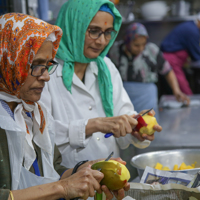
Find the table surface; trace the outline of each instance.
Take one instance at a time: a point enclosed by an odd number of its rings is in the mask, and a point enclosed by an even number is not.
[[[171,109],[173,108],[163,108],[163,110],[159,112],[159,123],[162,127],[163,128],[162,132],[158,133],[156,131],[155,136],[155,140],[151,143],[150,147],[153,148],[166,148],[164,147],[171,148],[169,147],[176,148],[174,147],[181,148],[196,148],[200,147],[200,105],[193,105],[193,106],[177,108]],[[192,100],[200,100],[200,95],[194,95],[190,96],[191,101]],[[169,95],[165,95],[165,100],[169,99],[170,100],[174,98],[173,96]],[[162,101],[161,104],[159,105],[162,105]]]
[[[121,150],[121,154],[122,158],[126,161],[133,180],[133,182],[139,182],[137,175],[136,169],[130,165],[130,161],[132,157],[139,154],[153,151],[157,151],[177,149],[183,149],[200,148],[200,105],[196,106],[192,106],[172,109],[163,108],[163,110],[159,112],[159,123],[163,129],[160,133],[155,132],[155,139],[151,142],[150,146],[144,149],[141,149],[131,146],[127,149]],[[189,98],[192,100],[200,100],[200,95],[194,95]],[[176,99],[171,95],[164,95],[164,100],[170,99],[169,100]],[[161,102],[160,105],[161,107],[163,102]]]

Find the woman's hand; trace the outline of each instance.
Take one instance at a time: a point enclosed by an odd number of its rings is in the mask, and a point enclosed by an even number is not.
[[[179,89],[178,91],[174,92],[174,96],[175,96],[177,101],[179,102],[183,102],[187,104],[185,105],[189,105],[190,104],[190,100],[188,96],[180,91]]]
[[[123,199],[125,194],[124,191],[128,191],[130,189],[130,185],[129,183],[125,183],[127,184],[123,187],[125,188],[119,189],[121,190],[110,191],[105,185],[101,186],[101,190],[105,193],[106,197],[106,199],[110,200],[111,199],[112,199],[114,195],[117,199]],[[86,166],[94,164],[98,162],[107,159],[105,158],[103,159],[99,159],[91,161],[89,161],[86,163],[82,165],[77,169],[80,170]],[[126,165],[126,162],[124,161],[119,157],[117,158],[112,158],[109,160],[114,160],[123,164]],[[101,193],[100,191],[97,193]]]
[[[132,131],[132,135],[138,139],[138,140],[142,142],[142,141],[146,140],[153,141],[154,139],[154,134],[150,135],[145,134],[145,133],[141,135],[140,133],[136,131]],[[160,132],[162,131],[162,127],[161,126],[157,124],[158,125],[156,125],[153,127],[155,131]],[[148,115],[155,116],[155,112],[156,111],[152,110],[148,113]],[[147,111],[148,110],[144,110],[139,113],[141,115]]]
[[[176,97],[177,101],[182,102],[186,102],[187,106],[188,105],[190,104],[190,100],[185,94],[181,92],[178,81],[177,80],[176,76],[173,70],[171,70],[165,77],[171,88],[175,97]]]
[[[118,138],[122,136],[126,136],[126,134],[131,133],[134,128],[136,127],[137,123],[138,123],[136,119],[133,118],[134,115],[131,116],[127,115],[120,115],[122,116],[112,117],[105,117],[92,119],[88,120],[88,123],[86,127],[86,134],[87,136],[91,135],[95,132],[110,133],[110,132],[114,134],[114,137]]]
[[[63,179],[59,181],[63,189],[63,192],[62,192],[65,199],[70,199],[74,198],[79,197],[83,199],[87,199],[89,197],[93,197],[95,194],[95,190],[99,193],[101,193],[102,192],[100,184],[99,184],[101,180],[102,180],[104,176],[103,173],[100,172],[96,170],[92,170],[91,167],[91,165],[88,166],[78,170],[76,173],[65,179]]]
[[[106,197],[107,200],[111,200],[115,195],[116,199],[120,200],[124,198],[125,196],[125,191],[128,191],[130,188],[130,184],[127,182],[123,188],[118,190],[112,191],[110,191],[104,184],[101,188],[104,193],[105,193]]]

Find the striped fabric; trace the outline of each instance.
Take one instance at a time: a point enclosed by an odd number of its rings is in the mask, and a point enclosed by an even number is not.
[[[11,110],[7,103],[4,101],[0,99],[1,104],[2,106],[13,119],[14,121],[15,119],[14,118],[14,114]]]

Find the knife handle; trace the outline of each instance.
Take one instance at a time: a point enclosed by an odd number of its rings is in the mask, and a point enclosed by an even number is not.
[[[142,116],[146,114],[152,110],[153,108],[150,109],[146,111],[146,112],[141,115],[139,115],[139,114],[134,117],[136,120],[141,116]],[[112,133],[107,133],[103,136],[106,138],[110,138],[108,137],[115,135]]]
[[[110,138],[109,137],[115,134],[112,133],[107,133],[103,136],[106,138]]]
[[[110,132],[111,133],[107,133],[103,136],[106,138],[110,138],[109,137],[114,135],[114,134]],[[140,116],[139,114],[134,117],[136,120],[140,117]]]

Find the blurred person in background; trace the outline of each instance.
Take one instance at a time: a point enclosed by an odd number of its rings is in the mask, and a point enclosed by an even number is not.
[[[122,78],[124,87],[126,90],[136,110],[141,111],[139,110],[147,109],[152,107],[158,114],[158,90],[156,84],[155,84],[158,80],[158,73],[164,75],[172,89],[177,101],[186,101],[189,105],[190,100],[180,89],[175,75],[169,63],[164,58],[162,53],[159,49],[159,47],[152,43],[148,42],[148,34],[146,29],[143,24],[137,23],[133,23],[126,28],[125,36],[123,42],[114,44],[109,53],[109,56],[119,70]]]
[[[164,58],[169,62],[173,69],[179,84],[180,88],[182,92],[188,95],[192,95],[192,91],[186,78],[183,68],[184,65],[187,60],[188,56],[192,59],[191,60],[190,66],[193,67],[199,67],[200,69],[200,13],[199,13],[194,21],[192,21],[184,22],[175,27],[166,37],[162,42],[161,45],[161,50],[164,54]]]

